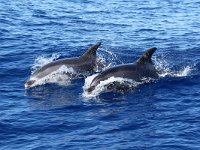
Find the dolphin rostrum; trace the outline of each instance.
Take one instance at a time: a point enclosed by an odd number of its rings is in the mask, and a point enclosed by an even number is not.
[[[151,58],[153,54],[156,50],[158,48],[153,48],[149,49],[138,59],[136,63],[133,63],[116,66],[103,71],[94,78],[90,84],[89,88],[85,90],[89,93],[91,93],[100,82],[104,81],[110,78],[111,77],[118,77],[126,79],[130,79],[134,81],[139,82],[143,79],[141,78],[158,78],[158,74],[157,71],[153,65],[152,62]],[[120,84],[116,84],[115,86],[120,86]]]
[[[43,78],[57,70],[61,67],[64,66],[74,69],[77,73],[82,74],[86,73],[87,72],[93,72],[95,68],[96,60],[96,52],[99,47],[101,44],[100,42],[90,47],[83,55],[79,57],[69,58],[60,59],[52,62],[45,65],[41,68],[33,73],[25,84],[25,88],[30,88],[36,86],[34,83],[38,80]]]

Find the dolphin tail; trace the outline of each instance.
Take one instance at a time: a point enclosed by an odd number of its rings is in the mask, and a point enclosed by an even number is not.
[[[96,55],[96,52],[97,50],[101,44],[101,42],[100,42],[96,43],[96,44],[91,46],[91,47],[82,55],[86,57],[92,55]]]
[[[137,62],[142,64],[151,63],[152,63],[152,62],[151,58],[153,54],[153,53],[158,49],[154,47],[149,49],[148,49],[138,60]]]

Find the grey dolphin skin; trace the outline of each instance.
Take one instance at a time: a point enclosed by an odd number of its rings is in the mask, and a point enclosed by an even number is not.
[[[54,61],[44,66],[32,74],[29,79],[25,84],[25,88],[30,88],[34,86],[35,81],[44,77],[59,69],[62,65],[73,68],[76,72],[81,73],[90,72],[94,71],[95,66],[96,62],[96,52],[99,47],[101,44],[100,42],[90,47],[83,55],[79,57],[69,58],[62,59]]]
[[[136,63],[128,64],[121,65],[110,68],[102,72],[95,77],[91,83],[89,89],[88,87],[87,92],[91,93],[95,88],[101,81],[104,81],[111,77],[119,77],[129,79],[131,79],[135,81],[141,81],[142,78],[147,77],[154,78],[158,78],[158,74],[154,66],[153,66],[151,58],[153,54],[156,50],[158,48],[153,48],[149,49],[140,57]]]

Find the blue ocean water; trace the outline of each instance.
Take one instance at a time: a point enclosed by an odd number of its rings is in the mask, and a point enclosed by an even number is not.
[[[137,150],[144,149],[158,150],[170,149],[177,150],[200,149],[200,62],[200,2],[196,0],[157,0],[151,1],[143,0],[139,1],[133,0],[112,0],[108,1],[100,0],[46,0],[42,1],[38,0],[32,1],[20,0],[16,1],[2,0],[0,4],[0,77],[1,81],[0,88],[0,149],[4,150],[15,149],[95,149],[133,149]],[[55,84],[44,85],[27,91],[24,87],[25,82],[31,74],[31,69],[38,65],[38,57],[40,62],[55,58],[61,58],[78,56],[84,53],[87,48],[98,41],[102,41],[102,47],[97,54],[107,59],[114,65],[125,63],[135,62],[146,48],[157,47],[158,49],[154,56],[153,60],[157,67],[163,69],[163,77],[155,82],[138,86],[135,91],[126,94],[116,93],[104,93],[91,99],[84,98],[83,93],[84,79],[77,79],[72,85],[66,86]]]

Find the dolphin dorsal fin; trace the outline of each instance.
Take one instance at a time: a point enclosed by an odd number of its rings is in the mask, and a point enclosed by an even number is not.
[[[91,46],[83,55],[84,57],[88,57],[92,55],[94,56],[95,55],[96,57],[96,52],[99,47],[101,44],[101,42],[100,42],[96,43],[96,44]]]
[[[156,50],[158,48],[153,47],[153,48],[148,49],[138,60],[137,62],[142,64],[151,63],[152,63],[152,62],[151,58],[153,54]]]

